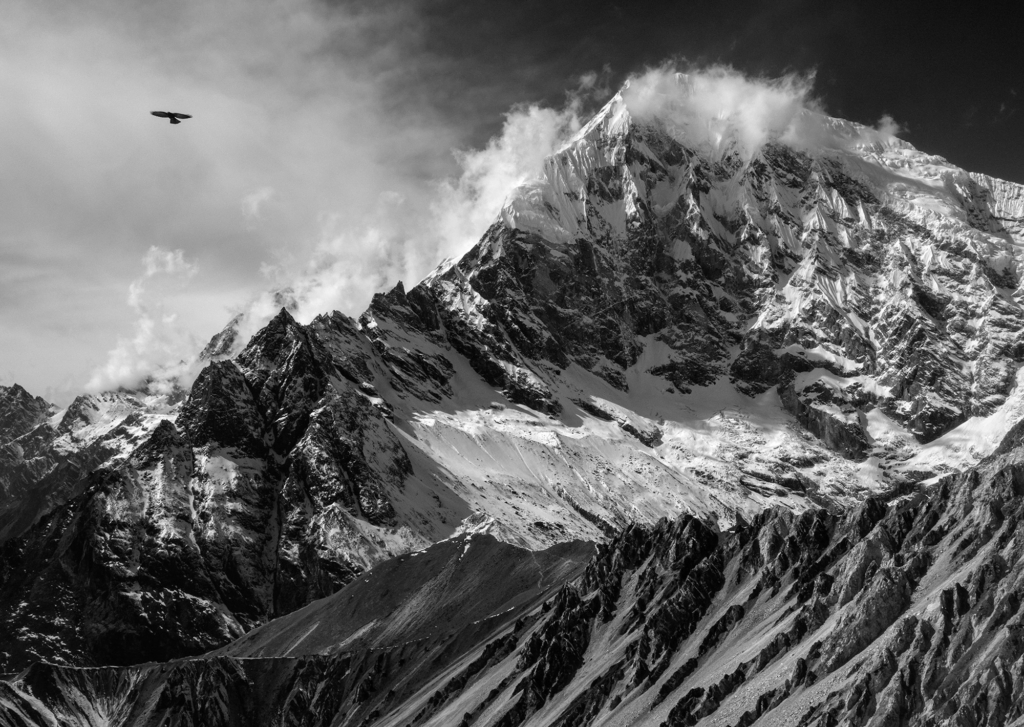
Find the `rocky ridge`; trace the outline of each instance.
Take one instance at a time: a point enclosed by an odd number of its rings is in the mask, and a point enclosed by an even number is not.
[[[34,397],[23,388],[16,384],[10,387],[0,386],[0,443],[7,443],[29,432],[48,418],[54,414],[54,408],[40,397]]]
[[[34,724],[98,725],[95,715],[136,724],[194,724],[200,714],[208,725],[258,724],[263,725],[633,725],[1010,725],[1024,721],[1024,644],[1018,636],[1021,626],[1024,449],[1019,426],[1006,437],[997,452],[971,471],[945,478],[928,490],[890,500],[871,499],[844,514],[769,511],[725,533],[690,516],[627,528],[602,546],[586,566],[536,602],[479,631],[479,624],[453,623],[451,635],[437,641],[375,642],[377,651],[346,650],[346,632],[304,644],[286,636],[322,627],[323,610],[298,612],[260,630],[218,655],[168,665],[107,670],[36,665],[2,693],[0,717],[23,715]],[[335,617],[333,628],[346,628],[343,616],[373,603],[356,596]],[[258,714],[242,706],[262,694]],[[429,611],[430,599],[416,605]]]
[[[14,524],[36,521],[0,545],[0,601],[6,605],[0,648],[10,666],[38,658],[83,663],[125,663],[201,653],[226,642],[258,624],[335,591],[372,562],[367,555],[383,548],[359,527],[393,523],[395,512],[382,487],[399,491],[411,466],[394,433],[384,424],[385,413],[355,385],[345,380],[316,340],[284,312],[253,339],[236,361],[214,361],[201,373],[187,399],[171,412],[159,414],[131,394],[79,397],[54,427],[46,422],[17,440],[22,466],[50,467],[38,490],[65,501],[50,509],[22,501],[9,504]],[[34,436],[38,448],[31,451],[18,443]]]

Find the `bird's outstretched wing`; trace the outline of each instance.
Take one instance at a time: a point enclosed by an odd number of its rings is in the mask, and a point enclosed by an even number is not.
[[[168,119],[172,125],[180,123],[180,120],[192,118],[192,115],[175,112],[159,111],[152,111],[151,114],[158,117]]]

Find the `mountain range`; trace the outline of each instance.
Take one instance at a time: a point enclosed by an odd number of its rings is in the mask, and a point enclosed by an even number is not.
[[[546,161],[541,176],[512,190],[497,220],[464,257],[443,262],[421,283],[377,295],[358,320],[333,311],[301,325],[286,306],[247,341],[237,317],[203,349],[201,373],[187,388],[143,383],[136,390],[84,395],[62,410],[16,386],[0,388],[0,672],[0,723],[16,725],[770,725],[1024,725],[1024,640],[1020,638],[1021,519],[1024,328],[1020,272],[1024,234],[1024,187],[963,170],[879,131],[806,110],[801,123],[816,130],[814,144],[778,135],[748,149],[731,129],[697,138],[666,117],[637,111],[626,88]]]

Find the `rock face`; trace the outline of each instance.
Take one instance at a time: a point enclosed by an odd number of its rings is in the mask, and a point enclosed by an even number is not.
[[[90,725],[114,708],[132,724],[283,725],[663,725],[1005,725],[1024,718],[1024,644],[1018,637],[1024,576],[1024,446],[1013,432],[994,455],[964,474],[947,477],[928,491],[885,501],[871,499],[843,514],[767,512],[726,533],[686,515],[649,526],[634,525],[616,534],[582,567],[580,546],[531,555],[483,536],[452,541],[382,565],[334,596],[255,631],[218,654],[170,665],[80,670],[38,664],[20,676],[0,702],[0,719],[36,710],[38,724]]]
[[[166,408],[158,405],[149,408],[139,399],[127,393],[107,393],[99,395],[81,395],[62,412],[47,404],[49,416],[43,416],[41,411],[31,419],[22,419],[24,432],[5,442],[0,442],[0,486],[3,496],[0,500],[0,542],[20,533],[41,516],[81,490],[89,473],[106,462],[121,462],[149,431],[167,416]],[[35,399],[37,405],[42,408],[41,400]],[[11,406],[10,398],[4,404]]]
[[[612,101],[563,151],[548,160],[542,180],[513,194],[501,223],[453,269],[434,278],[428,287],[480,297],[477,313],[493,325],[487,348],[511,372],[524,366],[514,353],[564,369],[570,361],[623,387],[626,371],[657,343],[667,344],[644,365],[680,390],[706,384],[726,372],[741,390],[754,394],[777,385],[785,406],[818,437],[852,457],[867,454],[869,434],[856,415],[877,408],[927,443],[972,416],[990,414],[1011,391],[1022,352],[1020,305],[1013,295],[1019,283],[1014,248],[1020,226],[1020,193],[1014,186],[971,175],[897,140],[864,142],[856,125],[828,119],[839,148],[803,153],[780,143],[768,143],[748,159],[728,153],[714,159],[686,147],[656,120],[634,118],[622,98]],[[544,375],[530,387],[543,396]],[[501,381],[514,388],[514,376]]]
[[[8,387],[0,385],[0,444],[4,444],[18,438],[34,429],[55,413],[54,407],[39,397],[34,397],[18,384]]]
[[[359,523],[394,529],[395,512],[388,494],[399,491],[412,466],[380,407],[346,378],[319,342],[282,311],[235,360],[217,361],[206,367],[176,414],[154,415],[143,401],[126,395],[79,399],[66,411],[55,429],[38,425],[39,457],[53,473],[49,495],[64,499],[58,506],[11,510],[13,536],[0,545],[0,601],[4,606],[0,651],[9,669],[39,658],[57,662],[119,664],[198,654],[223,644],[256,625],[333,592],[372,562],[365,553],[381,550],[380,539],[372,540]],[[90,441],[73,435],[91,427],[105,430]],[[120,422],[108,415],[111,408],[126,414]],[[68,438],[86,445],[77,451],[68,445]]]
[[[707,533],[758,522],[773,508],[825,519],[832,534],[841,512],[975,465],[1024,414],[1024,390],[1016,386],[1024,346],[1018,272],[1024,217],[1022,187],[967,172],[851,123],[815,117],[830,143],[799,149],[774,139],[750,153],[694,147],[665,121],[635,114],[620,94],[545,165],[542,177],[513,191],[499,218],[462,259],[443,264],[418,285],[378,295],[357,321],[335,312],[301,325],[284,309],[246,343],[238,317],[204,351],[206,366],[187,394],[161,395],[148,390],[84,395],[61,413],[15,387],[0,394],[0,668],[11,672],[39,659],[75,666],[136,663],[198,655],[334,592],[377,563],[459,534],[485,531],[506,542],[536,549],[574,540],[601,540],[687,512],[687,545],[703,553],[692,588],[721,590],[711,572],[728,562]],[[573,640],[547,656],[542,638],[515,672],[533,675],[512,700],[522,722],[570,684],[592,639],[582,624],[612,613],[566,591],[555,609]],[[598,692],[658,671],[682,632],[644,646],[643,657],[599,674]],[[665,620],[711,608],[696,591],[686,592]],[[751,612],[735,602],[707,648]],[[912,581],[894,580],[886,596],[898,599]]]

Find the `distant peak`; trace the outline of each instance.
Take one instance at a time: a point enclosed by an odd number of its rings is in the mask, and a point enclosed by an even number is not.
[[[270,324],[274,324],[288,326],[297,326],[299,325],[287,307],[281,307],[278,313],[271,319]]]

